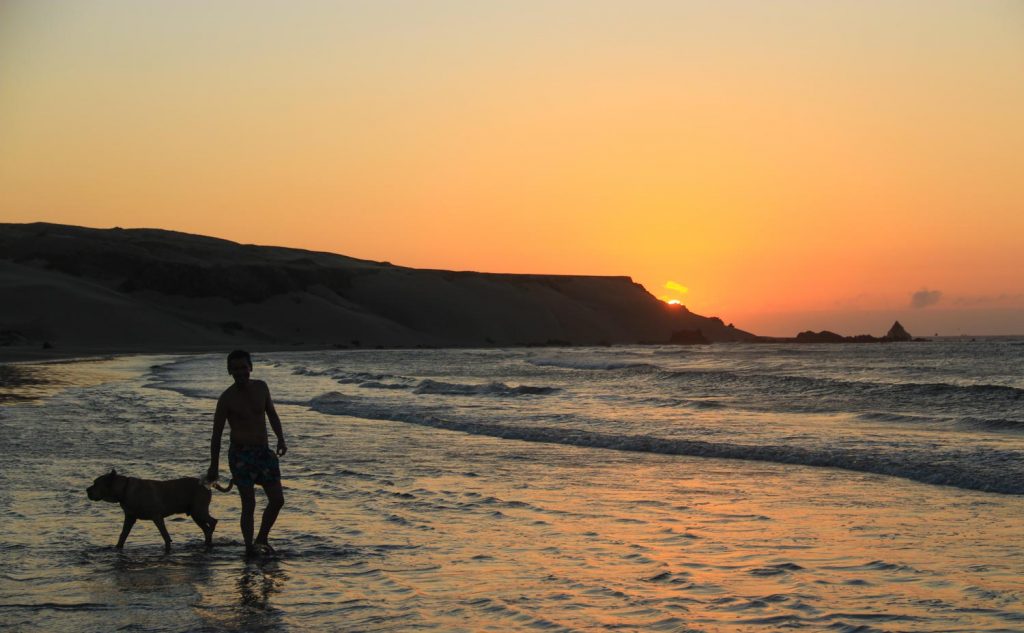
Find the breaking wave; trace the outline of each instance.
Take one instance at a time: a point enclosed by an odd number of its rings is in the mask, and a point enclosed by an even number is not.
[[[471,434],[532,442],[541,442],[593,448],[701,457],[737,459],[833,468],[898,477],[924,483],[1006,494],[1024,494],[1024,456],[1015,451],[977,448],[936,452],[932,450],[831,447],[816,447],[775,444],[754,445],[742,443],[705,441],[696,439],[670,439],[647,434],[624,434],[545,426],[520,426],[442,418],[427,412],[401,410],[332,392],[314,398],[309,404],[313,410],[326,414],[396,421]]]
[[[386,383],[375,381],[367,381],[365,382],[358,383],[358,387],[366,389],[373,389],[394,390],[407,389],[410,387],[406,384]]]
[[[637,362],[587,360],[546,359],[531,359],[527,363],[540,367],[551,367],[565,369],[596,371],[611,371],[628,370],[656,372],[663,370],[659,366],[648,363]]]
[[[973,430],[996,431],[1019,431],[1024,432],[1024,420],[1018,419],[964,417],[957,421],[957,425],[960,427]]]
[[[725,370],[694,369],[690,370],[661,370],[654,373],[651,379],[681,390],[700,392],[710,396],[739,396],[750,403],[748,408],[798,412],[848,412],[871,417],[880,408],[893,410],[888,413],[899,417],[907,410],[939,410],[953,415],[968,416],[980,406],[993,409],[1008,417],[1024,405],[1024,389],[1004,385],[862,381],[835,378]],[[920,422],[911,415],[905,418],[894,417],[883,421],[904,422]]]
[[[875,411],[871,411],[859,414],[855,417],[862,420],[896,423],[926,423],[938,421],[937,419],[929,417],[917,415],[901,414],[889,412]]]
[[[501,382],[492,382],[485,384],[465,384],[441,382],[427,379],[420,382],[413,392],[419,394],[448,395],[464,395],[468,396],[483,395],[512,397],[526,395],[545,395],[561,391],[556,387],[539,387],[523,385],[513,387]]]

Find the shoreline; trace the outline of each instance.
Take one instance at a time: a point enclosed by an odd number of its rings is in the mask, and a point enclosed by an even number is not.
[[[574,344],[561,342],[518,345],[496,345],[492,346],[472,345],[451,345],[439,346],[423,344],[413,345],[382,345],[361,347],[325,345],[319,343],[295,345],[269,344],[265,345],[240,342],[233,345],[193,346],[170,349],[162,347],[138,347],[97,349],[89,347],[52,348],[48,349],[19,347],[0,347],[0,365],[18,363],[38,363],[83,360],[93,360],[123,356],[162,354],[186,355],[191,354],[224,353],[239,348],[262,353],[344,351],[350,352],[400,350],[483,350],[556,348],[575,349],[644,346],[668,346],[687,347],[687,345],[660,343]],[[731,345],[739,342],[727,342]]]
[[[262,345],[251,341],[225,345],[208,345],[188,346],[171,349],[163,346],[99,348],[88,346],[54,347],[47,349],[23,346],[0,346],[0,366],[26,363],[39,364],[59,362],[93,361],[125,356],[170,354],[175,355],[192,355],[214,353],[226,353],[237,348],[264,353],[297,352],[357,351],[411,350],[466,350],[537,349],[541,348],[572,349],[630,347],[689,347],[696,344],[664,343],[647,342],[602,344],[543,343],[520,345],[469,345],[465,346],[453,345],[438,346],[426,344],[364,347],[325,345],[321,343],[283,345],[279,344]],[[698,345],[792,345],[796,346],[819,345],[841,345],[890,344],[898,342],[881,340],[811,341],[802,341],[787,337],[759,337],[759,340],[745,341],[709,342]],[[905,343],[940,342],[977,342],[1024,339],[1024,334],[1016,335],[966,335],[931,337],[924,339],[915,339]]]

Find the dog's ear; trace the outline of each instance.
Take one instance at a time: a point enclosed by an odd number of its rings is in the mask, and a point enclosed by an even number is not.
[[[116,469],[112,468],[110,475],[111,474],[116,476]]]

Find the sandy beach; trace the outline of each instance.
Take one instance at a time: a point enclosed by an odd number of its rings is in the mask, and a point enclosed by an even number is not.
[[[272,539],[280,557],[245,560],[237,528],[237,497],[217,492],[210,509],[221,521],[212,551],[204,548],[199,530],[183,516],[168,522],[174,549],[165,556],[155,527],[140,522],[122,553],[113,549],[122,516],[116,505],[89,502],[83,488],[112,466],[129,475],[154,479],[199,474],[206,466],[212,402],[180,385],[168,390],[154,370],[176,360],[170,355],[34,366],[35,376],[52,375],[58,388],[2,403],[0,422],[14,466],[0,474],[4,543],[0,547],[0,621],[7,630],[277,631],[282,630],[389,631],[625,630],[630,631],[771,631],[789,627],[836,631],[1012,631],[1024,627],[1020,579],[1024,564],[1020,523],[1024,499],[841,470],[599,449],[502,439],[381,420],[325,415],[305,406],[278,402],[291,448],[284,461],[286,505]],[[263,366],[263,376],[286,382],[285,365]]]

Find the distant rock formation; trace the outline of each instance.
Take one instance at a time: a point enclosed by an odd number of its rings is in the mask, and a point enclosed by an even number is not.
[[[897,320],[883,339],[895,342],[904,342],[911,341],[912,337]]]
[[[659,300],[628,277],[507,274],[415,269],[328,253],[241,244],[208,237],[154,229],[95,229],[44,223],[0,225],[0,351],[50,341],[54,349],[104,353],[122,351],[196,351],[246,346],[264,350],[289,348],[470,347],[668,343],[678,332],[698,332],[692,339],[714,342],[754,341],[754,335]]]
[[[814,331],[807,331],[797,334],[795,341],[802,343],[828,343],[845,342],[847,337],[838,334],[830,331],[812,332]]]
[[[777,342],[812,343],[874,343],[924,341],[928,339],[913,338],[897,320],[885,336],[880,337],[864,334],[853,336],[844,336],[827,330],[819,332],[807,331],[799,333],[795,338],[781,338],[759,337],[757,342]]]

